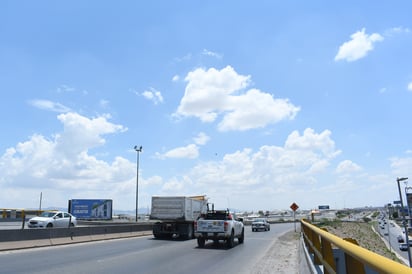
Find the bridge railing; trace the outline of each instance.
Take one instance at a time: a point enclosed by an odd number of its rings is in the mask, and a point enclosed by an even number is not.
[[[342,239],[310,223],[306,220],[301,220],[301,226],[304,240],[307,250],[313,257],[313,263],[316,265],[323,265],[324,273],[329,274],[339,273],[334,258],[333,251],[333,247],[336,247],[343,251],[345,264],[346,273],[349,274],[355,273],[360,274],[367,274],[367,269],[371,269],[379,273],[412,273],[412,269],[400,263],[394,261],[361,247],[357,245],[356,240],[350,239]]]

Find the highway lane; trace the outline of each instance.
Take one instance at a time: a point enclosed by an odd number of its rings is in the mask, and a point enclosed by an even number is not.
[[[213,246],[210,240],[203,249],[198,248],[196,240],[181,241],[177,240],[158,240],[151,237],[132,238],[70,245],[64,246],[31,249],[18,251],[0,252],[0,273],[128,273],[252,273],[254,267],[264,255],[276,238],[286,232],[294,229],[293,223],[271,224],[271,231],[265,232],[252,232],[250,226],[245,226],[245,244],[237,244],[231,249],[227,249],[223,242],[217,246]]]

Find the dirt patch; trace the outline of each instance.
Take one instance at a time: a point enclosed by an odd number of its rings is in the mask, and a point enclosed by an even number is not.
[[[265,254],[258,262],[254,267],[251,273],[256,274],[276,273],[279,274],[297,274],[299,268],[298,258],[299,232],[290,231],[280,236],[269,248]]]

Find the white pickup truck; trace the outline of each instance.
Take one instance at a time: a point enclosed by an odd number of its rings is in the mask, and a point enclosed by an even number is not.
[[[234,245],[234,239],[237,238],[240,245],[244,242],[244,229],[243,220],[236,218],[236,214],[228,211],[230,210],[213,210],[206,213],[208,214],[204,214],[194,223],[195,229],[195,236],[197,239],[198,246],[201,248],[205,246],[205,242],[208,240],[213,240],[216,245],[220,240],[226,241],[227,248],[232,248]]]

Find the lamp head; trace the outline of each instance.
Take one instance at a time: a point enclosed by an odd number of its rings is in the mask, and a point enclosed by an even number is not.
[[[403,181],[408,180],[408,177],[398,177],[397,180],[399,182]]]

